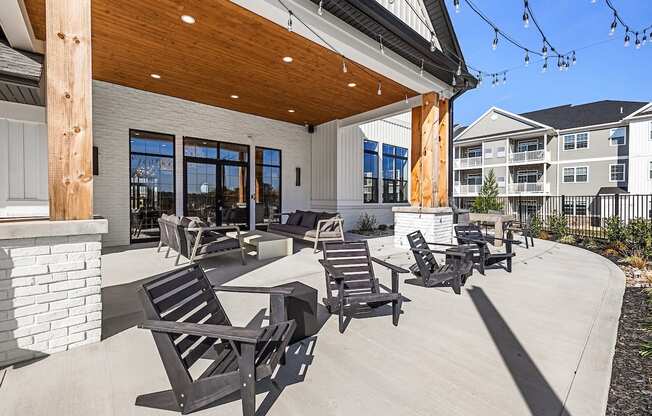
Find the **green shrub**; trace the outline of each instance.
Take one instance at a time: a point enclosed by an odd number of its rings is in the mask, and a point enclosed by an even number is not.
[[[357,229],[360,231],[370,232],[374,230],[376,225],[376,219],[374,215],[369,215],[366,211],[360,215],[357,225]]]
[[[386,231],[388,228],[389,227],[385,224],[381,224],[377,226],[380,231]]]
[[[592,250],[596,250],[600,248],[600,244],[595,240],[590,238],[586,240],[585,239],[584,245],[587,249]]]
[[[569,229],[567,219],[565,215],[561,214],[554,213],[548,217],[548,227],[550,231],[557,240],[569,234]]]
[[[646,258],[645,258],[639,254],[634,254],[630,256],[629,256],[624,259],[625,263],[634,268],[642,270],[646,268],[647,264],[647,262]]]
[[[625,227],[623,223],[618,216],[613,216],[608,218],[605,222],[605,230],[608,242],[612,243],[620,241],[624,241],[626,237],[626,231]]]
[[[537,237],[540,235],[543,228],[543,222],[540,216],[536,214],[532,216],[530,226],[530,230],[532,235]]]
[[[625,240],[627,245],[630,250],[635,251],[639,250],[642,251],[649,251],[652,246],[652,224],[649,220],[642,218],[635,218],[629,222],[625,228]]]
[[[567,235],[565,235],[560,238],[559,238],[558,242],[565,244],[574,245],[576,244],[576,240],[574,236],[569,234]]]

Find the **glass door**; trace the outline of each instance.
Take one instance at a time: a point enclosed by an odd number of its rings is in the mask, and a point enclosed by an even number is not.
[[[281,151],[274,149],[256,147],[255,154],[256,171],[255,172],[255,210],[256,226],[264,227],[268,224],[276,219],[276,214],[281,214]]]
[[[249,227],[248,146],[193,138],[184,138],[184,171],[185,177],[184,208],[186,216],[198,217],[209,224],[214,225],[238,225],[244,228]]]
[[[130,242],[156,241],[159,237],[160,233],[157,220],[163,213],[170,214],[175,213],[174,161],[174,136],[170,135],[132,130],[130,136]]]

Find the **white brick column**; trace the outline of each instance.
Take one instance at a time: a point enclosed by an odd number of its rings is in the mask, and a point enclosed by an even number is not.
[[[101,234],[108,230],[106,219],[85,221],[56,222],[44,221],[0,224],[0,366],[60,351],[100,340],[102,316],[101,291]]]

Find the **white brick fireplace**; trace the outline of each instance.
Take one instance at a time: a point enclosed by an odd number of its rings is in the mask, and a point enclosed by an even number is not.
[[[406,207],[393,207],[394,219],[394,247],[409,248],[409,246],[406,235],[417,230],[420,230],[427,242],[451,243],[453,230],[453,211],[450,207],[432,208]]]

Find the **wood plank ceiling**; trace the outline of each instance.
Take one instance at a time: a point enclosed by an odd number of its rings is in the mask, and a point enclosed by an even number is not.
[[[339,55],[229,1],[175,0],[92,0],[92,15],[93,78],[99,80],[297,124],[317,124],[350,116],[417,95],[414,91],[371,71],[366,72],[352,64],[348,65],[348,73],[341,72],[342,61]],[[26,6],[37,38],[45,40],[45,0],[25,0]],[[192,15],[197,23],[190,25],[181,21],[180,15]],[[377,95],[378,80],[382,81],[382,95]],[[293,58],[293,63],[282,62],[285,55]],[[151,73],[160,74],[160,80],[150,77]],[[352,82],[357,85],[352,88],[347,85]]]

